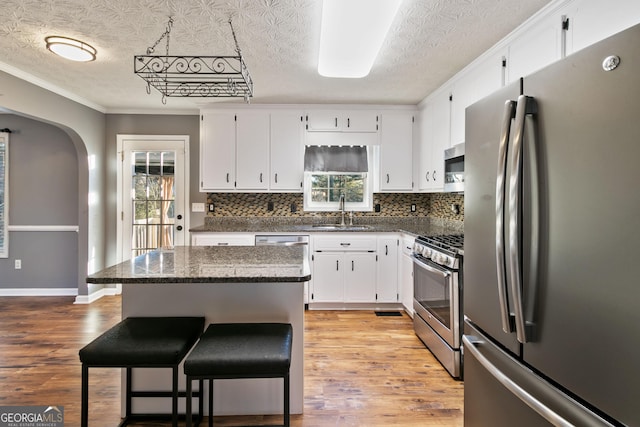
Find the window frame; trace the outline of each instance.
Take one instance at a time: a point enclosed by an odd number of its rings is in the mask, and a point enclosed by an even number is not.
[[[352,211],[365,212],[373,210],[373,189],[372,174],[369,172],[318,172],[304,171],[304,211],[316,212],[333,211],[338,211],[340,207],[340,201],[333,202],[329,201],[325,202],[312,201],[312,175],[338,176],[347,175],[351,176],[355,175],[359,175],[363,177],[363,202],[351,202],[345,201],[345,211]]]

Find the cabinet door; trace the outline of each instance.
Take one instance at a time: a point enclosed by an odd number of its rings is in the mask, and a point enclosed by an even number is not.
[[[399,282],[400,297],[405,311],[411,316],[413,316],[413,259],[411,256],[412,247],[414,239],[405,237],[402,241],[402,250],[399,257],[400,261],[399,269],[400,271],[400,284]]]
[[[514,82],[560,59],[561,53],[562,22],[559,16],[554,15],[535,25],[530,30],[523,33],[509,45],[507,65],[508,70],[506,83]]]
[[[270,189],[282,191],[302,191],[303,175],[303,116],[302,112],[296,111],[279,111],[271,113],[270,170]]]
[[[234,188],[235,184],[235,114],[227,112],[204,112],[201,117],[200,165],[200,191],[225,190]]]
[[[236,135],[236,188],[242,190],[265,190],[268,188],[269,176],[268,163],[269,165],[269,113],[260,111],[262,112],[240,112],[237,114]]]
[[[377,112],[364,110],[362,111],[351,111],[344,113],[342,125],[342,130],[348,132],[377,132],[379,127],[379,116]]]
[[[306,114],[306,131],[335,131],[340,130],[341,126],[339,112],[335,111],[321,110],[316,110],[310,111]]]
[[[376,262],[374,253],[361,253],[356,252],[352,253],[345,253],[345,263],[344,286],[345,302],[374,302],[376,290]]]
[[[419,122],[419,143],[420,157],[418,177],[419,190],[428,191],[442,191],[444,182],[444,150],[450,146],[450,96],[449,91],[442,91],[429,99],[424,108],[418,112]]]
[[[496,53],[486,58],[481,62],[474,64],[472,68],[468,69],[462,77],[454,83],[452,94],[451,109],[451,131],[450,146],[465,142],[465,112],[466,108],[477,101],[494,92],[502,87],[505,76],[505,68],[502,61],[506,61],[507,52],[505,50]]]
[[[444,184],[444,151],[451,146],[450,139],[450,118],[451,106],[450,94],[448,91],[440,94],[434,99],[433,122],[433,129],[431,145],[431,169],[427,170],[427,174],[431,171],[431,190],[442,191]]]
[[[414,112],[384,112],[381,116],[380,141],[380,191],[411,191],[413,186],[412,152],[413,136]]]
[[[313,254],[312,293],[312,302],[344,302],[344,259],[341,253],[321,253],[317,252]]]
[[[377,259],[377,277],[376,302],[398,302],[398,237],[385,237],[383,238],[378,238]]]

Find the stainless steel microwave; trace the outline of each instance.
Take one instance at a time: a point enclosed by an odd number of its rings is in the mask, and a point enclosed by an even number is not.
[[[465,145],[464,143],[460,143],[446,150],[445,149],[444,162],[445,162],[444,169],[444,192],[464,192],[464,167]]]

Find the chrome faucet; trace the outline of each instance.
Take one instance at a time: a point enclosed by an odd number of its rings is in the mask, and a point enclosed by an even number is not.
[[[340,226],[346,226],[345,221],[345,197],[344,192],[340,194],[339,204],[339,208],[341,212],[341,221]]]

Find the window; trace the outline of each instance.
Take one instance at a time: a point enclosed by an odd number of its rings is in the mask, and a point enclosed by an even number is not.
[[[304,182],[305,180],[304,210],[309,211],[334,211],[339,209],[340,205],[340,197],[344,193],[345,205],[345,211],[367,211],[371,210],[371,194],[368,173],[346,173],[324,172],[305,172]]]
[[[345,211],[372,211],[372,189],[368,150],[365,146],[306,146],[305,151],[304,196],[304,211],[335,211],[340,209],[341,196],[344,195]]]
[[[8,189],[8,132],[0,132],[0,258],[8,258]]]

